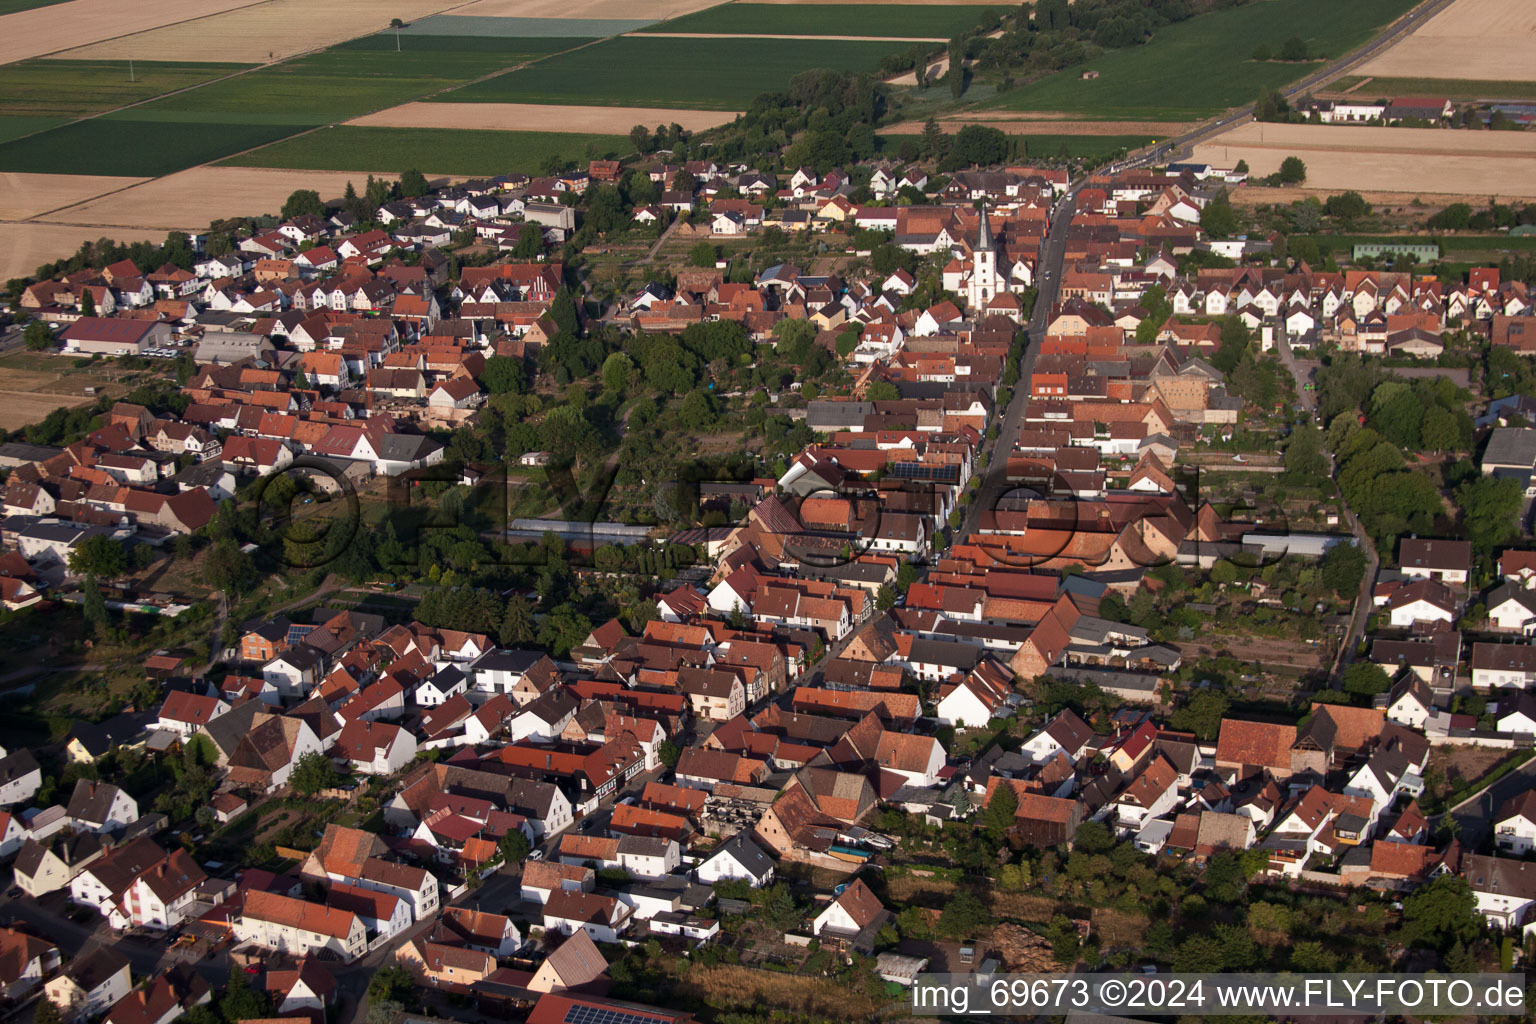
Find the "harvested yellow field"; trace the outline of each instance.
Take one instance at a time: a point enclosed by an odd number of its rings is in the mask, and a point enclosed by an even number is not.
[[[1536,133],[1261,123],[1249,122],[1196,146],[1193,158],[1227,167],[1245,159],[1255,177],[1275,172],[1287,156],[1296,155],[1306,164],[1308,189],[1346,190],[1435,194],[1468,194],[1506,198],[1536,198]]]
[[[0,429],[13,430],[41,421],[57,407],[74,408],[95,400],[83,395],[70,397],[7,391],[0,391]]]
[[[33,275],[39,266],[73,255],[83,241],[95,241],[105,236],[126,243],[141,240],[153,241],[158,244],[164,241],[164,232],[44,223],[35,221],[0,221],[0,280]]]
[[[701,131],[731,122],[737,116],[736,112],[650,108],[502,103],[455,103],[415,102],[377,112],[348,122],[353,125],[377,127],[489,129],[552,132],[626,134],[635,124],[654,125],[675,123],[690,131]]]
[[[13,62],[185,21],[204,18],[252,4],[252,0],[132,0],[71,0],[67,3],[17,12],[0,17],[0,64]]]
[[[268,0],[192,23],[154,29],[71,50],[59,55],[72,59],[148,59],[172,61],[263,62],[321,48],[385,29],[394,17],[411,22],[459,5],[463,0]]]
[[[133,177],[126,177],[0,172],[0,220],[23,220],[131,186],[149,179]]]
[[[297,189],[315,189],[326,202],[340,199],[350,178],[361,192],[364,181],[353,173],[203,166],[148,181],[110,196],[89,200],[51,214],[49,222],[105,226],[109,230],[131,228],[159,230],[203,230],[215,219],[279,212],[286,199]]]
[[[1528,0],[1457,0],[1380,55],[1355,70],[1364,75],[1504,81],[1536,81],[1536,4]]]
[[[455,15],[492,17],[642,20],[646,19],[665,20],[714,6],[721,0],[476,0],[454,11]]]

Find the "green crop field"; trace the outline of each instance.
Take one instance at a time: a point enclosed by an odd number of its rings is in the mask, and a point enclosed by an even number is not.
[[[365,113],[401,104],[522,62],[554,49],[517,45],[514,40],[498,39],[499,46],[475,46],[464,49],[421,47],[401,51],[353,48],[335,48],[281,63],[147,104],[131,111],[133,117],[167,121],[229,120],[240,123],[314,125],[347,120]],[[553,44],[569,41],[539,40]]]
[[[686,32],[690,33],[824,35],[930,38],[945,40],[976,27],[983,10],[1000,11],[1000,6],[817,4],[778,4],[730,3],[649,26],[641,32]]]
[[[795,75],[813,67],[872,72],[882,58],[900,45],[870,42],[742,39],[687,39],[632,36],[612,39],[573,52],[556,55],[531,68],[515,71],[436,97],[448,101],[517,102],[620,106],[647,106],[729,110],[746,108],[761,92],[784,90]]]
[[[410,53],[433,52],[456,55],[487,53],[507,55],[517,59],[525,55],[557,52],[590,42],[586,37],[538,37],[528,36],[510,37],[494,34],[470,35],[429,34],[422,32],[402,32],[397,39],[393,32],[385,32],[354,39],[334,46],[327,52],[354,51],[381,51]],[[457,18],[466,23],[489,19]],[[412,28],[420,28],[423,23],[417,22]]]
[[[59,3],[66,2],[66,0],[0,0],[0,16],[38,8],[52,6]]]
[[[1495,81],[1437,78],[1369,77],[1369,82],[1351,94],[1351,98],[1365,103],[1378,98],[1408,95],[1421,96],[1425,95],[1442,96],[1454,100],[1536,100],[1536,81]],[[1328,85],[1329,92],[1346,90],[1367,80],[1366,76],[1354,75],[1338,79]]]
[[[86,116],[154,97],[175,90],[188,88],[239,71],[243,65],[199,63],[133,61],[131,80],[129,61],[85,61],[36,59],[0,66],[0,115],[27,115],[62,118]]]
[[[0,144],[0,171],[136,176],[160,176],[266,143],[293,132],[291,127],[268,125],[236,125],[214,122],[171,123],[110,118],[99,118],[73,122],[26,138]]]
[[[1242,6],[1212,12],[1160,29],[1147,45],[1107,51],[1091,61],[1005,93],[986,105],[1018,110],[1089,112],[1107,118],[1174,120],[1197,119],[1253,101],[1263,88],[1278,88],[1318,68],[1318,62],[1259,62],[1250,57],[1260,43],[1275,49],[1293,34],[1303,38],[1312,54],[1333,58],[1367,41],[1375,31],[1414,6],[1414,0],[1257,0]],[[1090,68],[1099,72],[1097,79],[1081,80],[1081,72]]]
[[[228,165],[324,170],[395,172],[416,168],[428,173],[463,175],[486,175],[515,172],[537,174],[551,157],[580,161],[628,151],[631,147],[623,136],[563,133],[343,126],[323,129],[276,143],[227,161]]]
[[[0,116],[0,143],[50,129],[66,122],[62,119],[30,116]]]

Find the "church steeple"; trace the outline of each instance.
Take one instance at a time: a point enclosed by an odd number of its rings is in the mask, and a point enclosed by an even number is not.
[[[978,238],[976,246],[977,251],[994,251],[996,246],[990,226],[988,212],[984,203],[979,211],[979,219]]]

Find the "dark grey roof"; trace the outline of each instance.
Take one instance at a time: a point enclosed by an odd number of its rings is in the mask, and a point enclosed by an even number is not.
[[[747,831],[743,830],[737,833],[714,854],[710,859],[728,854],[755,877],[764,877],[774,866],[774,862],[750,837]]]
[[[77,781],[65,810],[71,818],[94,825],[100,825],[106,821],[113,803],[121,790],[116,785],[82,778]]]
[[[544,656],[543,652],[517,649],[494,648],[483,653],[469,664],[470,672],[485,671],[498,671],[518,673],[524,673]]]
[[[203,727],[202,732],[206,734],[224,756],[228,757],[236,748],[243,737],[252,730],[255,716],[266,708],[262,701],[250,700],[236,705],[229,711],[213,719]]]
[[[442,445],[428,437],[420,435],[384,434],[380,439],[376,449],[381,460],[404,462],[413,462],[421,460],[442,449]]]
[[[5,757],[0,759],[0,783],[9,783],[21,778],[33,771],[40,771],[40,767],[30,750],[24,748],[11,753]]]

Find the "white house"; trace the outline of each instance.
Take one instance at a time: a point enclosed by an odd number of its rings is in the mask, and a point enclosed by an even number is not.
[[[618,943],[623,933],[628,930],[633,912],[631,907],[616,898],[587,892],[573,892],[562,890],[551,893],[543,908],[543,923],[546,933],[568,935],[583,929],[595,942]]]
[[[0,758],[0,807],[7,807],[30,800],[40,788],[42,779],[40,767],[30,751],[24,748]]]
[[[632,877],[643,879],[656,879],[670,874],[680,865],[680,848],[678,843],[671,839],[624,834],[619,838],[617,855],[620,867],[629,872]]]
[[[1496,716],[1496,728],[1497,732],[1529,736],[1536,736],[1536,699],[1524,691],[1517,691],[1511,696],[1501,695],[1498,701]]]
[[[1494,824],[1495,841],[1500,851],[1521,857],[1536,847],[1536,790],[1529,790],[1505,801],[1496,814]]]
[[[139,819],[139,809],[135,799],[116,785],[85,779],[78,779],[65,810],[74,830],[99,833],[110,832],[128,826]]]
[[[1490,927],[1508,932],[1530,927],[1527,921],[1532,907],[1536,902],[1536,863],[1489,856],[1474,855],[1467,858],[1464,873],[1474,893],[1477,911],[1481,913]]]
[[[1410,674],[1392,688],[1388,694],[1386,716],[1388,720],[1415,730],[1422,730],[1433,709],[1433,695],[1426,683],[1416,676]]]
[[[1415,622],[1454,621],[1457,604],[1447,585],[1433,579],[1422,579],[1402,586],[1393,591],[1387,599],[1390,621],[1393,626],[1403,628],[1411,627]]]
[[[1527,590],[1511,582],[1505,582],[1491,592],[1486,601],[1488,618],[1494,627],[1501,630],[1521,633],[1527,636],[1536,635],[1536,591]]]
[[[1051,760],[1057,753],[1061,753],[1074,763],[1081,756],[1093,734],[1092,729],[1070,709],[1064,709],[1047,725],[1024,742],[1020,751],[1037,764]]]
[[[773,861],[751,837],[747,829],[738,832],[697,867],[694,873],[699,883],[710,884],[723,880],[732,879],[745,881],[755,888],[760,888],[771,883],[774,877],[775,866]]]
[[[368,941],[366,926],[357,914],[266,891],[249,891],[246,896],[242,914],[232,921],[232,932],[237,943],[249,942],[273,951],[301,957],[325,951],[343,962],[355,961],[367,951]]]
[[[888,914],[873,892],[859,879],[855,879],[812,920],[812,933],[823,941],[836,940],[858,945],[862,936],[868,936]]]
[[[416,738],[412,733],[394,724],[357,718],[347,723],[337,735],[331,757],[345,759],[353,770],[361,774],[389,775],[401,770],[413,760],[417,752]]]

